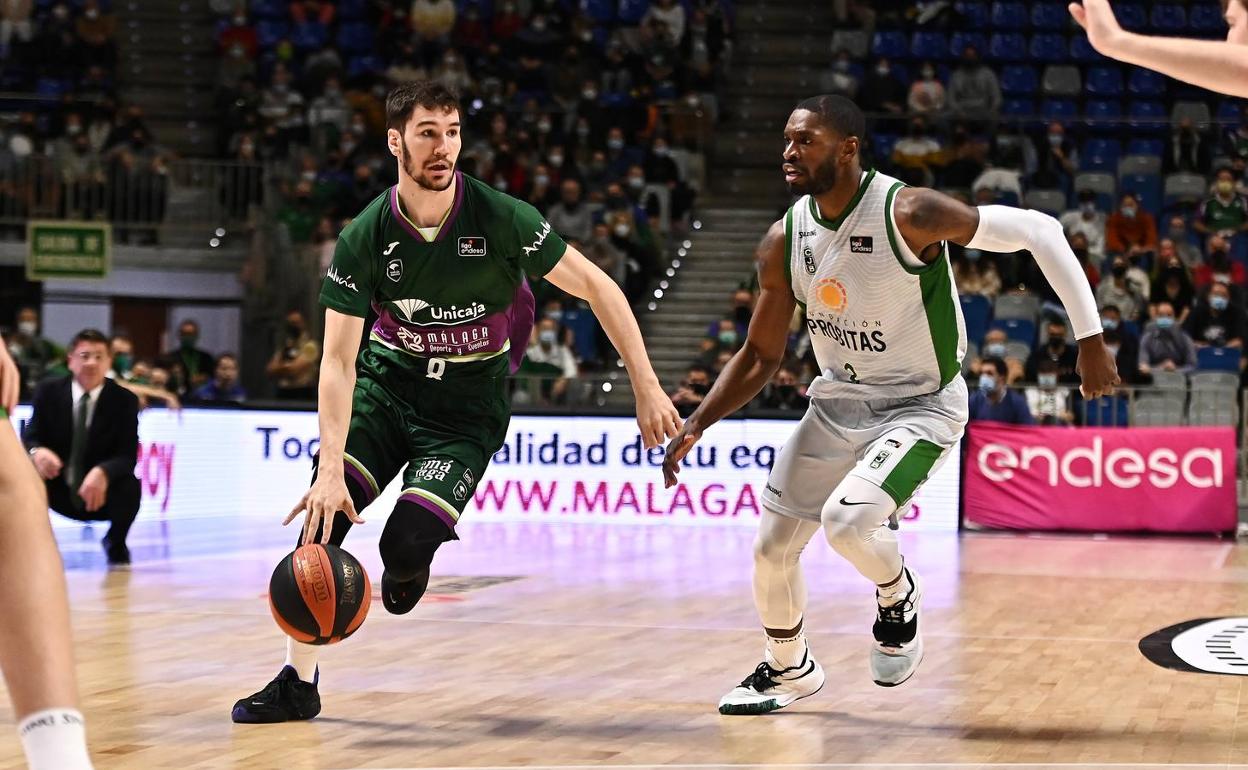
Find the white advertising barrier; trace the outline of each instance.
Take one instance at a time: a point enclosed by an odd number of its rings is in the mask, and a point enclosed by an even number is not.
[[[727,420],[710,429],[686,459],[677,486],[665,490],[661,470],[663,449],[643,450],[634,420],[620,417],[514,416],[505,446],[496,454],[465,513],[465,521],[553,521],[712,526],[752,526],[761,512],[760,497],[776,453],[798,423],[790,420]],[[140,414],[140,449],[136,472],[144,490],[140,519],[167,519],[233,515],[282,518],[310,483],[311,459],[318,446],[316,414],[305,412],[187,409],[178,414],[153,409]],[[957,529],[959,494],[959,457],[956,451],[920,491],[903,517],[907,529]],[[399,496],[396,480],[370,509],[385,512]],[[18,427],[29,415],[29,407],[19,407],[13,421]]]

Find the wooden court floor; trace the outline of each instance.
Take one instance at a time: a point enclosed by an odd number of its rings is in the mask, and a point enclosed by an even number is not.
[[[788,710],[765,717],[720,717],[715,702],[758,663],[762,648],[749,594],[751,531],[551,524],[464,524],[461,542],[447,545],[437,558],[431,596],[407,617],[388,616],[378,604],[357,635],[322,657],[322,716],[307,724],[237,727],[228,718],[233,701],[258,689],[276,673],[285,647],[263,600],[269,571],[290,545],[291,532],[259,519],[218,519],[139,523],[132,538],[134,568],[107,572],[97,542],[102,530],[57,529],[67,566],[90,740],[99,770],[218,768],[682,767],[686,768],[1094,766],[1248,766],[1248,677],[1184,673],[1155,667],[1136,650],[1139,638],[1159,628],[1200,616],[1248,615],[1248,547],[1218,540],[903,533],[908,561],[927,578],[923,618],[928,657],[912,681],[891,690],[871,684],[866,664],[873,608],[870,588],[815,540],[804,559],[812,598],[806,621],[814,651],[829,674],[824,691]],[[346,541],[375,578],[381,573],[375,544],[383,523],[376,517]],[[0,743],[0,768],[20,767],[20,749],[10,727]],[[0,723],[13,723],[5,700]]]

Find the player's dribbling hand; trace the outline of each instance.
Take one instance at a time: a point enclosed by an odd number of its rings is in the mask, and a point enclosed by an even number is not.
[[[645,448],[650,449],[661,445],[665,439],[675,436],[682,429],[682,422],[676,407],[661,387],[656,384],[637,394],[636,403],[637,421]]]
[[[691,429],[691,423],[686,422],[679,433],[666,446],[663,469],[665,488],[670,488],[676,484],[681,462],[701,436],[701,430]]]
[[[1078,24],[1086,30],[1089,42],[1096,51],[1104,55],[1108,55],[1116,42],[1122,35],[1122,30],[1117,21],[1108,0],[1082,0],[1082,4],[1075,2],[1070,3],[1068,7],[1072,16]]]
[[[1117,371],[1115,359],[1105,344],[1101,334],[1079,340],[1079,352],[1075,371],[1081,378],[1081,392],[1085,400],[1112,395],[1121,381]]]
[[[337,511],[343,511],[350,521],[355,524],[366,523],[355,510],[343,477],[332,473],[318,473],[317,479],[283,521],[284,526],[290,524],[303,510],[307,512],[303,527],[302,544],[314,544],[317,530],[322,529],[320,543],[328,543],[333,525],[333,517]]]

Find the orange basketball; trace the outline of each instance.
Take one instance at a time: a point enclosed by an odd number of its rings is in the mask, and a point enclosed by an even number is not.
[[[280,562],[272,574],[269,590],[270,608],[279,627],[296,641],[317,645],[332,644],[348,637],[358,629],[367,615],[371,600],[371,583],[361,564],[347,551],[332,545],[311,544],[299,547]]]

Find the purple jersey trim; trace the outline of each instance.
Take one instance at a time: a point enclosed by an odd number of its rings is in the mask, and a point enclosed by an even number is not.
[[[388,345],[418,356],[461,356],[501,351],[512,327],[510,310],[493,313],[473,321],[447,326],[423,326],[402,322],[388,307],[378,307],[378,317],[371,331]]]
[[[421,507],[431,512],[447,525],[453,532],[457,523],[446,511],[436,504],[420,495],[413,493],[406,493],[399,497],[399,502],[407,502]]]
[[[456,171],[454,175],[454,182],[456,186],[455,198],[449,213],[443,222],[433,242],[441,241],[450,230],[459,213],[464,197],[464,181],[460,172]],[[398,194],[398,186],[397,184],[390,189],[390,205],[393,217],[407,233],[421,243],[429,242],[413,226],[401,210]]]
[[[525,355],[535,321],[535,297],[524,276],[522,275],[511,305],[506,312],[509,321],[510,359],[510,373],[514,374],[519,368]]]

